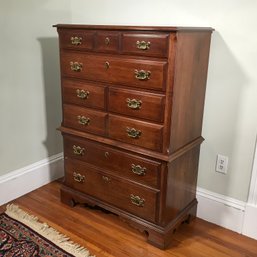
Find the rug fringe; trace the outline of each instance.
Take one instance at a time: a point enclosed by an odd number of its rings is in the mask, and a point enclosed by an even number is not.
[[[45,223],[41,223],[36,216],[30,215],[18,207],[18,206],[14,204],[11,204],[7,205],[5,213],[12,218],[13,218],[19,221],[28,226],[41,235],[69,253],[77,257],[96,257],[91,255],[87,249],[72,241],[67,237]]]

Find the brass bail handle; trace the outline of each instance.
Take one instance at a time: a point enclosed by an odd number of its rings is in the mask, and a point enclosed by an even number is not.
[[[72,46],[73,45],[81,45],[82,43],[82,37],[75,36],[70,38]]]
[[[76,92],[78,98],[83,99],[87,99],[89,96],[89,91],[88,91],[81,89],[77,89]]]
[[[85,153],[85,148],[83,148],[79,146],[73,145],[73,152],[76,156],[77,155],[83,156]]]
[[[90,121],[90,118],[86,117],[82,115],[83,116],[79,115],[77,116],[78,122],[79,124],[84,125],[89,125]]]
[[[146,172],[146,168],[139,165],[132,164],[131,167],[131,171],[135,174],[139,176],[145,176]]]
[[[108,177],[103,175],[102,178],[104,182],[109,183],[111,182],[111,178]]]
[[[131,194],[130,197],[131,203],[139,207],[143,207],[145,203],[145,199],[142,198],[138,196]]]
[[[78,72],[82,71],[83,64],[78,62],[70,62],[70,67],[72,71]]]
[[[149,80],[150,78],[151,73],[150,71],[140,70],[135,69],[134,74],[135,72],[135,78],[139,80]]]
[[[80,174],[81,173],[73,172],[73,177],[74,181],[78,182],[79,183],[84,183],[85,179],[85,176]]]
[[[142,102],[143,101],[136,99],[132,99],[128,98],[126,99],[127,105],[130,109],[135,109],[133,110],[139,109],[141,108]]]
[[[138,49],[142,50],[146,50],[150,49],[151,42],[150,44],[149,40],[148,42],[144,41],[137,41],[136,44]]]
[[[134,128],[131,128],[127,127],[126,132],[127,130],[127,135],[132,138],[136,139],[140,137],[142,133],[141,131]]]

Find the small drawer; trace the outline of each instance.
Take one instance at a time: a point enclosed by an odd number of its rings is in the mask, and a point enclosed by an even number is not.
[[[79,54],[75,52],[64,51],[61,55],[61,70],[64,77],[71,77],[96,81],[122,84],[135,87],[159,90],[165,90],[165,82],[167,62],[150,59],[125,58],[118,57],[107,55],[103,55],[97,54],[93,55],[88,53],[81,53]]]
[[[97,198],[100,200],[113,205],[123,210],[137,215],[150,221],[156,221],[156,208],[158,196],[158,191],[127,182],[99,171],[96,169],[81,162],[72,160],[65,160],[65,185]]]
[[[102,52],[118,52],[119,48],[119,35],[118,33],[110,32],[100,32],[96,34],[96,51]]]
[[[111,115],[109,115],[108,123],[109,133],[109,137],[116,140],[135,145],[149,149],[157,151],[161,151],[163,134],[163,126],[155,124],[127,118]]]
[[[91,50],[93,49],[94,35],[95,34],[93,31],[77,30],[72,30],[58,29],[59,35],[59,40],[60,48],[67,48],[77,50],[81,49],[86,50]]]
[[[161,163],[153,160],[141,157],[137,155],[118,150],[111,147],[83,139],[78,138],[64,135],[64,150],[66,158],[75,158],[105,170],[107,170],[117,176],[125,178],[152,187],[158,188],[160,183],[159,178],[161,166]],[[76,146],[79,149],[83,149],[81,155],[75,150]]]
[[[105,109],[105,95],[106,87],[104,86],[99,86],[95,84],[87,82],[76,82],[78,81],[64,79],[62,83],[63,93],[63,101],[64,103],[81,105],[82,106],[100,109]]]
[[[107,114],[103,112],[96,111],[76,106],[64,104],[63,107],[63,124],[64,126],[95,134],[100,135],[105,135],[105,130]]]
[[[122,38],[122,53],[131,54],[160,57],[167,57],[168,49],[168,34],[149,34],[127,33],[123,33]]]
[[[109,102],[108,104],[110,112],[128,115],[134,117],[136,117],[158,122],[163,122],[164,106],[164,99],[165,99],[164,95],[138,91],[114,88],[109,88]]]

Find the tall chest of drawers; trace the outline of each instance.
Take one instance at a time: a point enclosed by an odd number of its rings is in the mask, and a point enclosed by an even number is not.
[[[204,139],[201,137],[202,121],[210,42],[212,28],[160,27],[69,25],[56,25],[59,36],[63,113],[63,120],[60,129],[63,135],[64,145],[65,180],[61,190],[61,201],[73,206],[77,203],[86,203],[93,206],[99,206],[116,214],[136,228],[147,232],[148,242],[160,248],[164,248],[170,243],[171,235],[180,223],[195,215],[197,203],[196,196],[196,187],[200,145]]]

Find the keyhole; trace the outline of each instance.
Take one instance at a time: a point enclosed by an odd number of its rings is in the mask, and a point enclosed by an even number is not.
[[[110,41],[110,40],[107,36],[105,39],[105,44],[108,45],[109,45]]]
[[[105,63],[105,68],[108,69],[109,69],[110,65],[110,64],[107,60]]]

